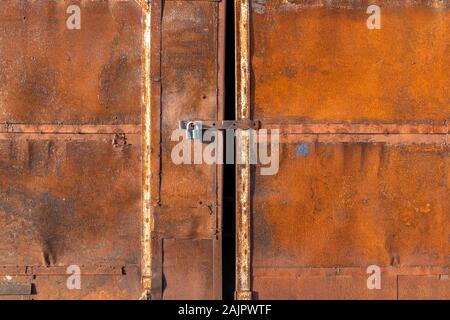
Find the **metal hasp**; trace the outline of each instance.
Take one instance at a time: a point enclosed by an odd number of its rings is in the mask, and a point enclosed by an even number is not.
[[[251,129],[258,130],[261,126],[260,121],[254,120],[244,120],[238,121],[226,120],[214,121],[192,120],[181,120],[179,123],[179,128],[186,131],[186,138],[189,140],[196,140],[201,139],[201,134],[202,130],[214,129],[219,130],[238,130],[236,129],[245,130]]]
[[[251,236],[250,232],[251,220],[251,199],[250,194],[251,182],[250,145],[250,132],[247,130],[240,132],[242,146],[241,144],[240,160],[236,166],[236,283],[235,298],[238,300],[251,300],[253,296],[251,288]],[[250,66],[250,4],[249,0],[239,0],[235,2],[236,40],[236,118],[239,121],[250,121],[251,115]]]

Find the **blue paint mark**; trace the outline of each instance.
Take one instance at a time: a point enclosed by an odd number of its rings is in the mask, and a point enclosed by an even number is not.
[[[309,145],[306,143],[302,143],[297,146],[297,155],[300,156],[304,156],[304,157],[308,156],[309,152]]]

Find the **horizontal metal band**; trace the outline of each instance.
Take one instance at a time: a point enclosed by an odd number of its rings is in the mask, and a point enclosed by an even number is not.
[[[14,133],[0,133],[0,140],[4,140],[25,141],[29,140],[40,141],[46,141],[50,140],[59,141],[99,141],[105,143],[110,143],[118,147],[123,147],[135,145],[136,146],[140,145],[141,141],[141,136],[138,134],[116,134],[112,133],[82,134],[47,133],[43,134],[35,133],[22,133],[18,134]]]
[[[314,133],[316,134],[280,134],[279,141],[281,143],[350,143],[385,143],[390,145],[417,144],[442,144],[440,145],[448,144],[448,134],[320,134]]]
[[[337,267],[333,268],[319,267],[275,267],[277,268],[269,267],[258,267],[254,266],[253,271],[253,276],[258,277],[299,277],[306,276],[304,277],[313,276],[321,277],[332,276],[352,276],[356,275],[367,274],[367,267]],[[415,276],[428,275],[434,275],[443,280],[449,279],[447,277],[450,273],[450,267],[424,266],[398,267],[386,267],[380,266],[381,273],[385,275],[411,275]]]
[[[7,124],[0,124],[0,133],[28,133],[51,134],[108,134],[117,133],[136,134],[140,134],[141,130],[141,125],[130,124],[122,125],[92,125],[88,124],[78,125],[67,125],[45,124]]]
[[[45,275],[67,275],[67,269],[69,266],[13,266],[0,266],[0,276],[4,276]],[[112,265],[96,266],[86,266],[80,265],[81,275],[123,275],[127,273],[127,269],[138,268],[140,267],[136,265],[128,265],[124,266],[118,265],[110,266]]]
[[[164,0],[167,1],[171,1],[188,2],[220,2],[223,0]],[[141,7],[147,10],[148,10],[149,6],[147,0],[135,0]]]
[[[281,134],[447,134],[449,131],[449,127],[447,123],[437,124],[416,124],[412,123],[408,124],[330,124],[298,123],[290,123],[286,124],[280,123],[268,123],[262,122],[262,129],[279,129]]]

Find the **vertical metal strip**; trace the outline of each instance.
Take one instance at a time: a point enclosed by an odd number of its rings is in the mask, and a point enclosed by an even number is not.
[[[144,102],[143,123],[142,160],[143,164],[142,207],[142,257],[141,265],[143,294],[142,299],[148,299],[150,296],[152,271],[151,266],[151,232],[152,228],[151,201],[150,191],[151,185],[150,180],[151,172],[150,149],[150,133],[151,123],[150,119],[151,115],[151,96],[150,73],[151,27],[151,10],[148,4],[145,8],[144,25],[144,42],[143,65],[144,91],[143,98]]]
[[[236,196],[237,200],[236,209],[236,285],[235,299],[239,300],[252,300],[250,270],[251,272],[251,236],[250,232],[251,220],[251,214],[250,191],[251,186],[250,145],[250,131],[246,130],[241,130],[239,137],[240,149],[237,155],[236,175]],[[237,94],[236,99],[236,112],[237,120],[245,120],[250,119],[251,114],[250,105],[250,17],[250,5],[249,0],[239,0],[235,2],[236,26],[236,90]]]
[[[142,148],[143,160],[142,229],[142,259],[141,263],[142,275],[143,299],[151,299],[158,298],[161,287],[158,283],[162,282],[157,261],[160,254],[160,246],[155,231],[155,222],[156,210],[159,205],[160,191],[160,143],[161,137],[160,133],[161,97],[161,11],[162,5],[161,0],[153,0],[148,2],[144,19],[145,28],[144,35],[144,66],[143,75],[144,85],[143,140]]]

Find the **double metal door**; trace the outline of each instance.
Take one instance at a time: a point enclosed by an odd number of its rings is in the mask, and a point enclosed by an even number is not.
[[[233,212],[223,212],[223,164],[179,163],[172,158],[179,141],[175,133],[180,121],[203,121],[210,126],[244,129],[236,166],[236,243],[235,298],[240,299],[368,299],[449,298],[449,181],[448,177],[449,63],[448,31],[450,19],[447,1],[369,1],[235,0],[235,36],[236,46],[236,121],[224,123],[224,75],[235,67],[225,65],[225,35],[225,0],[27,1],[5,0],[0,2],[0,252],[0,299],[222,299],[222,282],[233,278],[230,270],[222,268],[222,216]],[[266,164],[252,161],[250,130],[257,128],[279,142],[272,144],[277,169],[269,174],[260,174]],[[380,274],[381,287],[368,285],[372,270]]]

